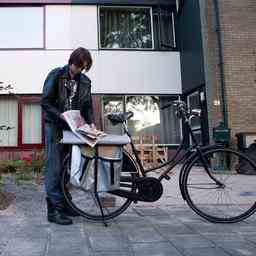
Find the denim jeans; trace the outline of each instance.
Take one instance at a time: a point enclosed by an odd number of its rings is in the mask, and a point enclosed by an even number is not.
[[[62,144],[57,144],[54,139],[55,132],[57,127],[53,124],[49,123],[45,123],[45,137],[46,151],[45,149],[46,154],[45,177],[44,181],[45,189],[47,196],[48,197],[49,197],[53,204],[56,204],[61,202],[64,200],[64,196],[61,189],[61,179],[62,163],[64,155],[64,145]]]

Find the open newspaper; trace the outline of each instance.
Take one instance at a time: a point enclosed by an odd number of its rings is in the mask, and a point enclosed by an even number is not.
[[[68,124],[73,133],[83,141],[92,147],[94,147],[100,138],[106,135],[105,133],[96,129],[91,128],[85,121],[83,117],[81,115],[79,110],[69,110],[71,111],[67,111],[62,114],[65,120]]]

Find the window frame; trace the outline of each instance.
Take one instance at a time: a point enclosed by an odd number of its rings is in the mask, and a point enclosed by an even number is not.
[[[106,5],[99,5],[97,9],[98,30],[98,49],[101,50],[112,50],[119,51],[117,50],[136,51],[151,51],[155,49],[155,40],[154,33],[153,14],[153,7],[151,6],[137,6],[131,5],[133,6],[125,5],[127,6],[116,5],[112,6]],[[124,8],[137,9],[150,9],[150,15],[151,29],[152,47],[153,48],[106,48],[101,46],[101,30],[100,13],[100,9],[102,8],[109,8],[113,9],[117,8],[121,8],[126,9]]]
[[[43,32],[42,39],[42,47],[6,47],[4,48],[0,47],[0,51],[21,50],[45,50],[46,48],[46,6],[42,4],[38,5],[32,5],[34,4],[26,5],[25,4],[17,5],[4,4],[0,6],[0,9],[5,8],[41,8],[43,13],[42,14],[42,21],[43,25],[42,34]]]
[[[41,136],[42,134],[41,140],[41,144],[26,144],[22,143],[23,130],[23,124],[22,115],[24,107],[25,104],[32,103],[39,104],[40,102],[41,97],[40,96],[36,96],[30,95],[32,96],[17,95],[13,96],[7,95],[0,95],[0,101],[2,99],[1,98],[12,99],[16,99],[18,107],[17,116],[18,129],[17,132],[17,146],[0,146],[0,152],[6,151],[26,150],[37,149],[41,149],[45,146],[44,139],[44,129],[43,114],[42,112],[41,121],[42,125],[41,126]]]

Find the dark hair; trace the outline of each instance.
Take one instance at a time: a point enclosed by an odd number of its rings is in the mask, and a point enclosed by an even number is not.
[[[70,65],[74,64],[75,65],[79,67],[82,67],[85,61],[87,62],[86,71],[89,71],[92,65],[92,58],[90,52],[86,49],[82,47],[80,47],[75,50],[74,50],[70,56],[68,63]]]

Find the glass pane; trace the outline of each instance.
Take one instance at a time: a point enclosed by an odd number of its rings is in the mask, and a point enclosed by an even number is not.
[[[100,29],[101,47],[104,48],[153,48],[152,36],[151,21],[151,17],[150,8],[123,8],[100,7]]]
[[[129,130],[133,137],[138,138],[142,136],[144,144],[152,144],[154,139],[154,143],[160,143],[160,125],[159,102],[159,97],[155,96],[126,96],[126,111],[133,111],[134,115],[128,122],[128,126]]]
[[[115,112],[122,112],[124,111],[123,104],[123,97],[121,96],[103,96],[102,100],[103,104],[104,122],[104,131],[111,134],[122,134],[122,127],[121,125],[117,125],[113,126],[107,117],[107,114]]]
[[[167,10],[161,10],[160,14],[160,18],[161,24],[160,23],[161,28],[160,43],[161,43],[168,46],[174,46],[173,28],[172,19],[172,15],[171,11]],[[164,46],[160,45],[162,49]]]
[[[17,146],[18,126],[18,105],[16,100],[14,100],[0,99],[0,126],[12,127],[10,128],[12,129],[6,129],[0,130],[0,146]]]
[[[23,126],[23,133],[22,143],[25,144],[41,144],[42,140],[41,127],[41,109],[40,105],[34,104],[25,104],[23,110],[22,116]]]
[[[160,139],[161,137],[161,143],[168,144],[180,144],[181,142],[181,122],[177,117],[175,113],[176,112],[176,108],[172,105],[167,108],[163,109],[164,110],[160,109],[160,118],[161,130],[161,134]],[[166,104],[175,100],[178,100],[178,97],[175,96],[171,97],[167,97],[162,96],[161,98],[160,96],[160,105],[161,107],[166,105]]]
[[[43,31],[44,27],[43,20],[43,7],[0,7],[0,48],[43,48]]]

